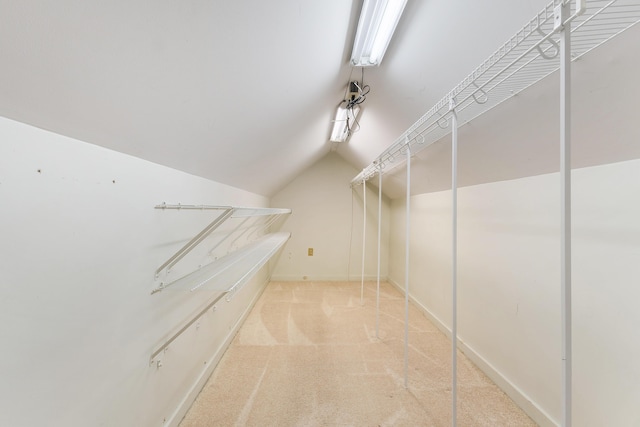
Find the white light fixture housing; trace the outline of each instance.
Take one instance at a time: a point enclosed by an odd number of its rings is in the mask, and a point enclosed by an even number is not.
[[[379,65],[385,53],[391,38],[406,4],[407,0],[364,0],[355,37],[351,60],[351,65],[363,67]]]
[[[346,108],[342,103],[338,108],[332,131],[330,138],[330,142],[344,142],[349,137],[356,122],[356,119],[360,111],[360,106],[355,105],[350,108]]]

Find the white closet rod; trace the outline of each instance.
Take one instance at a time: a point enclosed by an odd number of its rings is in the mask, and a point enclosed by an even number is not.
[[[163,202],[163,203],[154,207],[156,209],[174,209],[195,210],[193,209],[200,210],[221,210],[232,209],[232,206],[210,205],[184,205],[179,203],[177,204],[168,204]]]
[[[282,214],[286,214],[291,213],[291,209],[273,208],[239,207],[239,206],[211,205],[195,205],[173,204],[163,203],[154,207],[155,209],[170,210],[226,210],[233,209],[234,211],[233,217],[236,218],[245,217],[262,216]]]

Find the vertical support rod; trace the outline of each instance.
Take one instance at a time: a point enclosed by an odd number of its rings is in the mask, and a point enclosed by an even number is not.
[[[378,177],[379,175],[378,210],[378,225],[377,248],[377,281],[376,304],[376,338],[379,339],[379,311],[380,289],[380,282],[381,260],[381,236],[382,202],[382,168],[383,167],[379,166]]]
[[[452,98],[450,101],[450,109],[452,117],[452,330],[451,334],[452,346],[452,427],[457,426],[457,166],[458,144],[458,123],[456,109],[456,101]]]
[[[365,264],[366,242],[366,213],[367,208],[366,197],[366,179],[363,179],[363,236],[362,259],[361,282],[361,298],[360,302],[362,306],[364,303],[363,297],[364,293],[364,282]]]
[[[564,23],[564,19],[570,15],[569,4],[560,7],[564,9],[560,13],[563,24],[560,33],[560,115],[560,151],[561,209],[561,302],[562,342],[562,372],[563,378],[562,427],[571,427],[572,423],[572,307],[571,284],[571,162],[570,154],[571,142],[571,39],[570,22]]]
[[[411,179],[411,154],[409,144],[407,140],[406,149],[407,178],[406,193],[406,221],[405,264],[405,325],[404,348],[404,384],[405,388],[408,388],[408,326],[409,320],[408,316],[409,308],[409,256],[410,244],[409,246],[410,232],[410,199],[411,193],[410,189]]]

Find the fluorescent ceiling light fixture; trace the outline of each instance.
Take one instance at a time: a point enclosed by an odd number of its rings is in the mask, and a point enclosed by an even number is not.
[[[341,104],[338,108],[332,131],[330,138],[330,142],[344,142],[350,135],[356,122],[356,119],[360,111],[360,107],[356,105],[348,109]]]
[[[364,0],[355,38],[351,59],[352,66],[378,66],[382,60],[395,29],[406,4],[406,0]]]

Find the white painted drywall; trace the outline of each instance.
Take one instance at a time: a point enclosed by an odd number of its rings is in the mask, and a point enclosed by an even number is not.
[[[263,270],[228,302],[221,299],[215,312],[209,312],[182,334],[162,355],[162,368],[149,367],[150,354],[183,323],[217,295],[210,292],[165,292],[149,295],[156,285],[154,270],[214,218],[212,211],[163,211],[152,209],[157,203],[211,204],[268,206],[266,198],[0,117],[0,317],[0,426],[147,426],[176,425],[232,335],[246,309],[262,291],[269,272]],[[206,253],[217,236],[213,237],[175,268],[185,272],[210,258]],[[221,247],[212,256],[222,256],[229,247]]]
[[[284,206],[292,208],[292,214],[282,226],[282,231],[290,231],[292,236],[283,252],[273,273],[273,280],[314,280],[319,281],[360,280],[362,269],[363,191],[361,185],[351,191],[349,181],[359,172],[334,153],[330,153],[297,177],[271,198],[272,206]],[[378,189],[367,183],[367,227],[365,261],[365,278],[371,280],[377,278]],[[381,277],[387,277],[389,206],[389,201],[383,196],[381,251]],[[314,256],[308,256],[308,248],[314,248]]]
[[[459,337],[466,351],[485,365],[496,379],[531,400],[541,425],[545,416],[557,423],[561,412],[559,188],[558,173],[459,188],[458,246]],[[637,331],[640,320],[637,304],[640,292],[640,159],[573,170],[573,246],[574,422],[576,426],[640,426],[640,370],[637,365],[640,354],[640,342]],[[451,321],[451,191],[412,196],[410,251],[410,293],[417,302],[449,328]],[[394,282],[404,284],[404,199],[395,199],[392,204],[389,276]]]

